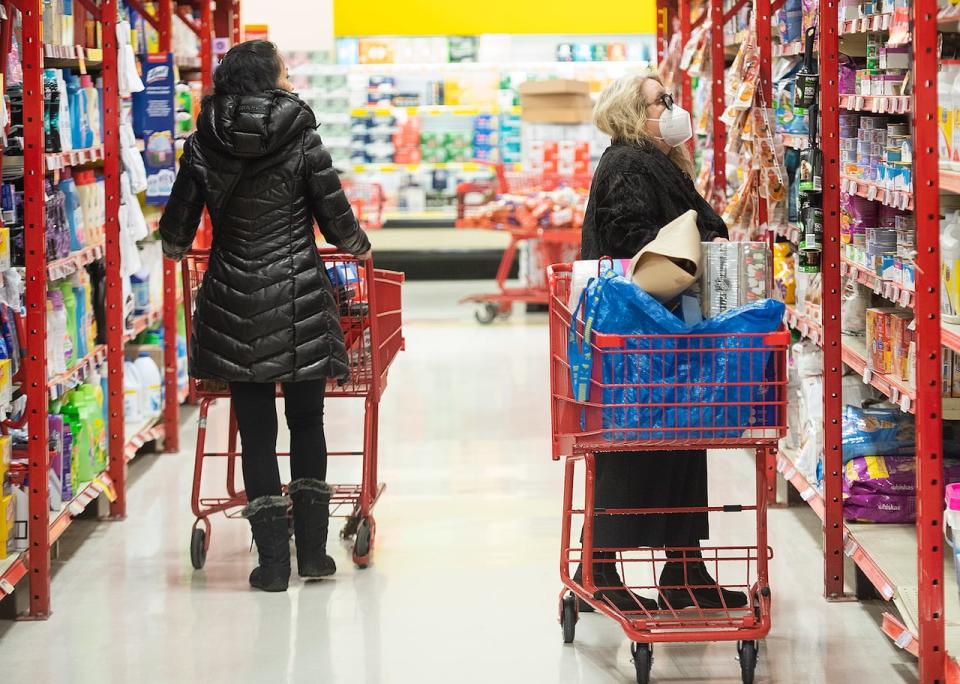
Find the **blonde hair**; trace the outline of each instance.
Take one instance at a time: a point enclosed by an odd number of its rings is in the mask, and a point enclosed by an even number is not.
[[[646,109],[648,104],[644,99],[642,92],[643,86],[649,79],[663,85],[660,77],[649,73],[634,73],[622,76],[610,83],[602,92],[594,108],[593,116],[594,124],[603,132],[616,141],[623,141],[641,144],[655,144],[657,139],[646,130],[647,114]],[[668,156],[682,171],[692,178],[694,174],[694,165],[684,144],[671,149]]]

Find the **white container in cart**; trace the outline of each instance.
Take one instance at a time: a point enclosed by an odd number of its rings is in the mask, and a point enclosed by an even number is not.
[[[947,541],[952,549],[958,585],[960,590],[960,483],[946,485],[946,521],[945,532]]]

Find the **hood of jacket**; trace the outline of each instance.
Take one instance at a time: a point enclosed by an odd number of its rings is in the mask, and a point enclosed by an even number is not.
[[[255,94],[215,96],[206,99],[202,105],[197,127],[199,139],[204,145],[235,157],[256,158],[271,154],[302,134],[306,128],[317,128],[316,119],[310,108],[294,94],[278,89]]]

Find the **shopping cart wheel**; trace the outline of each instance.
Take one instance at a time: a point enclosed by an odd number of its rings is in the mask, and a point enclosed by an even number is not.
[[[362,520],[357,530],[353,550],[353,559],[358,568],[365,569],[369,566],[371,552],[372,548],[375,525],[371,516]]]
[[[191,563],[195,569],[199,570],[203,568],[205,564],[206,554],[206,531],[202,528],[194,528],[191,535],[190,552]]]
[[[637,680],[638,684],[649,684],[650,680],[653,661],[653,650],[651,644],[643,643],[636,643],[631,645],[631,650],[636,671]]]
[[[758,659],[758,654],[757,643],[753,641],[746,641],[738,643],[738,649],[742,680],[743,684],[753,684],[755,675],[755,671]]]
[[[500,314],[500,306],[497,304],[490,301],[479,306],[475,312],[475,317],[478,322],[484,325],[487,325],[493,322]]]
[[[578,614],[576,604],[576,596],[570,593],[562,598],[560,609],[560,616],[564,643],[568,644],[573,642],[575,638],[575,630],[578,619]]]

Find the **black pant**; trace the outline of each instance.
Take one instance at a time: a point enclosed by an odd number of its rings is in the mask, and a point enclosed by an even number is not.
[[[242,444],[242,469],[245,489],[249,502],[264,495],[281,495],[281,483],[276,453],[278,426],[274,384],[264,383],[230,382],[230,390]],[[325,381],[282,383],[286,420],[290,433],[290,455],[292,480],[307,478],[325,481],[327,468],[327,452],[323,422],[323,412]]]

